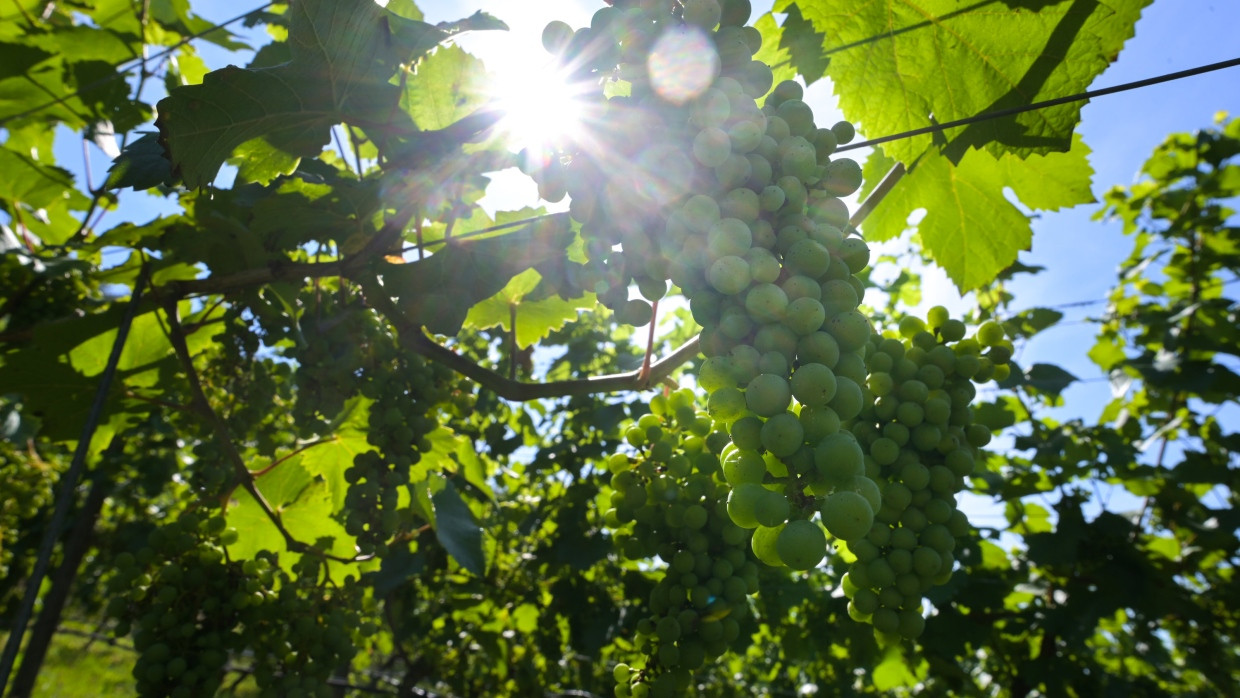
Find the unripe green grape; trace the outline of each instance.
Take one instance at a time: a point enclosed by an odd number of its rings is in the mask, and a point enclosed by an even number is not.
[[[965,325],[961,320],[949,319],[943,325],[940,329],[940,333],[944,340],[948,342],[956,342],[960,340],[965,336],[967,329]]]
[[[777,375],[778,376],[785,376],[789,374],[790,367],[790,363],[787,357],[782,353],[778,351],[769,351],[762,354],[758,363],[758,368],[760,373]]]
[[[785,255],[785,264],[789,266],[794,270],[808,277],[816,279],[822,276],[831,264],[831,257],[827,248],[817,241],[810,239],[805,239],[794,243]]]
[[[792,175],[784,174],[776,181],[776,185],[784,192],[784,208],[798,213],[806,204],[808,199],[808,193],[804,185],[800,179]]]
[[[717,259],[727,256],[742,256],[752,247],[752,233],[747,223],[737,218],[727,217],[721,219],[712,225],[707,236],[707,248],[711,256]]]
[[[748,383],[744,394],[744,398],[749,410],[762,417],[771,417],[784,412],[789,406],[791,399],[791,391],[788,379],[782,376],[773,374],[761,374]]]
[[[816,128],[812,141],[817,151],[820,164],[826,164],[829,160],[830,155],[835,151],[838,146],[838,140],[833,131],[828,128]]]
[[[831,161],[827,168],[826,174],[822,186],[830,193],[836,196],[847,196],[855,192],[860,188],[863,177],[861,167],[854,160],[844,158]]]
[[[846,144],[852,141],[855,136],[855,128],[850,122],[844,121],[840,121],[833,125],[831,128],[835,135],[838,143],[842,144]]]
[[[1005,332],[1002,326],[998,322],[992,321],[986,321],[978,328],[976,337],[978,342],[984,346],[991,347],[1001,343],[1005,338]]]
[[[757,220],[760,211],[758,194],[746,187],[731,189],[720,201],[721,214],[727,217],[745,222],[747,226]],[[748,237],[748,246],[752,247],[752,231]]]
[[[924,421],[925,416],[925,412],[923,407],[915,402],[901,402],[896,410],[896,419],[910,429],[914,429]]]
[[[737,307],[730,307],[725,309],[719,321],[718,330],[731,339],[744,339],[752,332],[754,325],[749,315],[744,309]]]
[[[781,145],[781,153],[779,163],[781,172],[785,175],[789,175],[804,181],[812,177],[817,167],[816,152],[812,144],[801,136],[795,135],[785,140]]]
[[[837,279],[823,282],[821,286],[822,295],[821,299],[829,317],[833,317],[838,314],[855,310],[860,300],[853,286],[846,281]]]
[[[915,639],[921,636],[925,629],[925,620],[918,609],[904,609],[898,615],[898,624],[896,632],[906,639]]]
[[[820,363],[832,369],[838,362],[841,354],[840,345],[832,335],[826,332],[820,331],[797,339],[796,356],[799,363]]]
[[[730,353],[730,357],[733,369],[734,380],[737,385],[746,384],[760,373],[759,366],[761,355],[755,347],[746,344],[742,344],[733,348]]]
[[[898,475],[900,481],[907,487],[910,492],[914,492],[926,489],[928,487],[930,478],[929,469],[923,464],[919,462],[913,462],[905,465],[899,470]]]
[[[817,301],[821,299],[821,287],[814,279],[800,274],[796,274],[786,277],[780,285],[791,302],[799,298],[811,298]]]
[[[745,297],[745,306],[750,315],[756,322],[763,323],[775,322],[783,319],[788,305],[788,298],[784,291],[778,286],[774,284],[758,284],[750,288]]]
[[[753,451],[738,449],[723,460],[723,472],[725,480],[734,487],[746,483],[761,483],[767,472],[765,463],[761,455]]]
[[[784,318],[785,324],[795,333],[802,336],[810,334],[819,330],[825,321],[826,315],[822,305],[819,301],[809,297],[802,297],[791,301],[787,306]]]
[[[700,386],[709,393],[712,393],[720,388],[737,386],[737,382],[734,377],[734,367],[731,358],[715,356],[707,358],[703,363],[698,372],[697,381]],[[937,443],[937,436],[934,442]]]
[[[798,336],[789,328],[780,322],[772,322],[764,325],[758,330],[754,337],[754,346],[760,353],[777,352],[781,353],[790,363],[796,354],[798,343]]]
[[[836,365],[833,369],[837,377],[847,378],[860,386],[866,384],[868,375],[865,365],[864,360],[854,352],[847,352],[842,354]]]
[[[916,547],[918,540],[918,535],[909,528],[902,527],[892,529],[889,544],[893,549],[909,552]],[[909,558],[909,566],[896,571],[901,573],[911,568],[911,557]]]
[[[807,407],[802,407],[799,418],[805,431],[805,439],[811,443],[816,443],[839,430],[840,426],[840,419],[834,411],[828,407]]]
[[[821,508],[823,524],[834,537],[847,541],[861,539],[868,533],[874,522],[874,512],[866,498],[854,491],[842,490],[830,495],[824,502]]]
[[[763,446],[770,452],[776,456],[782,458],[790,456],[802,447],[804,436],[804,430],[796,415],[786,412],[774,416],[767,420],[761,430],[761,438]]]
[[[863,450],[851,434],[846,432],[838,432],[827,437],[820,441],[815,448],[815,466],[820,476],[830,484],[838,485],[864,474]]]
[[[718,26],[722,17],[722,10],[718,0],[681,0],[684,21],[688,24],[700,27],[709,31]]]
[[[855,237],[849,237],[842,242],[838,251],[838,256],[853,274],[859,273],[868,266],[870,258],[870,249],[863,239]]]
[[[714,175],[721,188],[730,189],[745,184],[752,175],[752,165],[744,154],[732,153],[720,164],[713,168]]]
[[[834,397],[837,389],[836,377],[832,370],[823,364],[815,363],[804,363],[793,372],[790,382],[791,392],[801,404],[817,408],[825,408]]]
[[[828,405],[839,415],[841,420],[846,421],[851,420],[861,413],[864,403],[864,397],[860,387],[854,380],[837,375],[837,393]]]
[[[746,395],[736,388],[732,387],[724,387],[712,393],[708,400],[708,412],[713,419],[722,422],[730,422],[742,416],[746,410]]]
[[[826,329],[837,341],[842,352],[848,352],[861,348],[868,340],[871,333],[871,328],[868,320],[857,311],[853,310],[837,314],[826,322]]]
[[[776,541],[776,552],[785,565],[795,570],[807,570],[816,566],[825,557],[826,539],[821,528],[811,520],[799,519],[788,523],[778,535]]]
[[[880,488],[874,480],[864,476],[857,476],[839,485],[838,488],[841,491],[850,491],[855,492],[863,497],[870,506],[872,511],[876,511],[882,506],[882,497]]]
[[[787,122],[790,134],[797,137],[813,132],[815,128],[812,109],[798,97],[794,99],[786,99],[779,104],[775,114]]]
[[[734,295],[740,293],[749,287],[751,279],[749,265],[743,258],[736,256],[723,256],[712,263],[707,274],[707,280],[714,289],[720,293],[727,295]]]
[[[932,548],[927,546],[917,546],[912,553],[912,562],[913,570],[919,577],[928,578],[932,578],[938,575],[941,570],[943,561],[939,552]]]
[[[757,283],[773,283],[780,277],[781,265],[778,259],[767,249],[760,247],[751,247],[745,254],[745,259],[748,263],[752,280]]]
[[[779,535],[785,528],[785,523],[772,527],[760,526],[755,529],[751,542],[751,548],[758,560],[772,567],[785,567],[783,560],[779,557],[776,546]]]
[[[976,448],[982,448],[990,443],[992,436],[990,428],[982,424],[971,424],[966,427],[966,438],[969,444]]]
[[[559,55],[567,46],[573,35],[573,30],[571,26],[564,22],[556,20],[547,24],[544,28],[541,37],[542,45],[548,53]]]
[[[694,138],[692,149],[695,158],[703,167],[714,168],[723,164],[732,153],[730,139],[727,133],[720,128],[711,126],[702,129]]]
[[[739,419],[731,425],[730,433],[733,443],[741,450],[758,451],[761,447],[760,433],[763,424],[762,420],[752,414]]]
[[[787,521],[790,511],[790,506],[787,499],[780,493],[764,489],[765,493],[754,509],[754,516],[759,525],[770,527],[777,526]]]
[[[767,496],[771,493],[759,484],[750,482],[740,484],[734,487],[729,494],[727,500],[727,512],[733,523],[742,528],[749,529],[756,528],[759,524],[756,515],[756,510],[767,503]]]

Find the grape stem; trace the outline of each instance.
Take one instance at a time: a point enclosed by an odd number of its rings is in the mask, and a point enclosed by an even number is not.
[[[389,320],[397,330],[402,345],[444,365],[465,376],[504,399],[521,402],[542,399],[624,391],[639,391],[665,379],[677,368],[699,353],[699,337],[695,336],[661,360],[633,371],[575,380],[529,383],[507,378],[438,343],[426,333],[422,325],[410,321],[374,280],[361,282],[369,303]]]
[[[882,201],[906,174],[907,170],[903,163],[897,162],[889,171],[884,178],[861,204],[849,220],[849,227],[858,228],[870,214]],[[916,167],[916,160],[912,166]]]
[[[638,372],[641,379],[648,381],[650,374],[651,364],[651,360],[653,349],[658,308],[658,300],[652,301],[652,310],[647,345],[642,365]]]
[[[255,483],[255,476],[247,467],[231,436],[228,425],[210,405],[188,349],[185,333],[178,319],[177,298],[164,298],[164,311],[168,321],[168,338],[184,370],[191,389],[191,409],[209,423],[226,457],[232,466],[239,485],[251,496],[284,539],[287,549],[294,552],[311,553],[334,561],[350,563],[365,560],[371,556],[358,556],[346,558],[329,554],[313,546],[297,540],[284,525],[279,515],[258,489]]]

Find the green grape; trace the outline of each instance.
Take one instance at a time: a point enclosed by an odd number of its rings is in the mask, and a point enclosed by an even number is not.
[[[807,570],[816,566],[825,557],[826,539],[821,528],[810,520],[800,519],[789,522],[778,535],[776,541],[776,552],[785,565],[795,570]]]
[[[828,192],[836,196],[847,196],[857,191],[861,186],[863,177],[861,166],[851,159],[832,160],[828,166],[823,185]]]
[[[994,321],[986,321],[977,329],[977,341],[984,346],[988,347],[992,347],[1001,343],[1005,338],[1005,332],[1002,325]]]
[[[760,526],[755,529],[751,542],[752,549],[756,557],[765,564],[774,567],[781,567],[785,566],[777,551],[776,543],[779,536],[786,525],[782,524],[773,527]]]
[[[761,428],[761,442],[766,449],[777,457],[784,458],[792,455],[802,446],[804,439],[804,430],[796,415],[786,412],[770,417]]]
[[[799,137],[813,130],[814,126],[812,109],[799,97],[783,100],[776,109],[776,115],[787,123],[790,134],[795,137]]]
[[[798,361],[803,364],[812,363],[818,363],[833,369],[838,362],[841,354],[840,345],[832,335],[826,332],[819,331],[797,339],[796,352]]]
[[[837,387],[836,394],[828,405],[838,414],[841,420],[847,421],[853,419],[861,412],[864,402],[864,396],[859,385],[851,379],[841,376],[837,376],[836,381]]]
[[[708,412],[713,419],[722,422],[730,422],[743,416],[746,410],[747,396],[738,389],[733,387],[723,387],[710,394],[708,401]]]
[[[708,283],[718,292],[727,295],[739,294],[750,285],[750,272],[749,265],[743,258],[736,256],[724,256],[717,259],[711,264],[707,276]]]
[[[870,323],[865,317],[855,310],[851,310],[834,315],[827,321],[826,329],[838,343],[841,351],[847,352],[862,348],[870,337],[871,331]]]
[[[548,23],[543,30],[541,37],[542,44],[546,51],[553,54],[561,54],[567,46],[573,35],[573,29],[567,23],[557,20]]]
[[[809,297],[802,297],[791,301],[787,306],[785,313],[784,321],[797,335],[807,335],[817,331],[822,327],[826,314],[821,303],[817,300]]]
[[[794,274],[784,279],[780,286],[791,301],[803,298],[809,298],[818,301],[821,299],[821,287],[816,281],[806,276],[799,274]]]
[[[759,484],[750,482],[737,485],[731,491],[727,499],[727,512],[732,521],[741,528],[752,529],[757,527],[759,523],[755,513],[757,509],[765,504],[770,491],[764,488]]]
[[[732,153],[730,139],[727,133],[720,128],[711,126],[702,129],[694,139],[692,146],[692,152],[699,163],[708,168],[718,167],[724,163]]]
[[[728,456],[723,463],[723,473],[727,482],[734,487],[744,483],[761,483],[767,471],[765,462],[760,454],[752,451],[738,449]]]
[[[852,435],[846,432],[838,432],[825,438],[816,445],[814,455],[815,467],[819,475],[827,482],[836,485],[844,483],[864,474],[864,455],[860,446]]]
[[[775,322],[784,318],[788,305],[788,299],[786,293],[778,286],[774,284],[758,284],[749,289],[745,297],[745,308],[756,322],[764,323]]]
[[[835,135],[837,142],[841,144],[846,144],[852,141],[855,136],[855,129],[851,123],[846,121],[839,121],[830,128]]]
[[[824,245],[812,239],[804,239],[793,244],[785,255],[785,264],[789,266],[795,271],[815,279],[822,276],[827,270],[831,263],[830,253]]]
[[[824,502],[821,509],[823,524],[832,535],[846,541],[862,539],[869,531],[874,522],[874,513],[871,505],[864,496],[852,490],[840,490],[829,496]]]
[[[771,417],[786,411],[791,401],[791,391],[788,379],[776,374],[760,374],[748,383],[744,395],[744,400],[749,410],[762,417]]]
[[[834,397],[837,389],[836,377],[833,371],[824,364],[816,363],[804,363],[793,372],[790,381],[791,394],[803,405],[818,408],[825,408]]]

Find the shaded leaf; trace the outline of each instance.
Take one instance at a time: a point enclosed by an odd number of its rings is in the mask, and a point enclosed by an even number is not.
[[[482,548],[482,533],[469,508],[462,499],[451,481],[445,481],[444,488],[430,496],[434,509],[436,535],[443,546],[461,566],[478,576],[485,574],[485,560]]]

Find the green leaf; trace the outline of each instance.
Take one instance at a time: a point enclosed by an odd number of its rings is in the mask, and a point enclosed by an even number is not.
[[[139,191],[163,185],[169,185],[173,182],[172,166],[166,155],[157,133],[151,132],[143,135],[125,147],[121,154],[112,162],[104,187],[108,189],[121,189],[129,187]]]
[[[579,299],[568,301],[555,296],[533,301],[526,301],[525,297],[539,285],[542,277],[535,269],[529,269],[513,278],[506,287],[494,296],[476,305],[470,310],[464,326],[479,329],[499,326],[506,332],[513,332],[512,319],[516,319],[516,342],[519,347],[526,349],[578,317],[578,310],[595,307],[597,303],[595,295],[590,293]]]
[[[1071,152],[1028,157],[1023,160],[1011,153],[997,159],[985,151],[970,151],[957,165],[944,156],[926,154],[870,215],[863,227],[868,240],[879,241],[890,240],[904,231],[910,214],[926,208],[926,216],[916,225],[927,253],[948,275],[962,292],[976,289],[992,281],[1000,271],[1015,261],[1019,251],[1029,249],[1033,233],[1027,216],[1004,196],[1004,188],[1010,188],[1025,204],[1053,210],[1093,200],[1089,187],[1092,170],[1087,159],[1088,148],[1078,139]]]
[[[424,57],[418,64],[413,75],[408,78],[405,91],[400,100],[400,107],[409,114],[421,130],[436,130],[446,128],[485,103],[486,76],[481,61],[457,46],[444,46]]]
[[[1141,11],[1152,0],[1125,0],[1013,2],[982,2],[966,5],[956,0],[880,0],[864,3],[833,3],[780,0],[775,10],[788,12],[795,3],[816,31],[827,35],[832,50],[829,71],[847,118],[859,122],[868,137],[884,136],[957,119],[1081,92],[1112,62],[1130,36]],[[1017,152],[1022,155],[1068,150],[1083,102],[1074,102],[1005,118],[986,121],[947,133],[961,156],[967,147],[986,147],[991,153]],[[883,148],[906,164],[930,146],[933,136],[925,135],[890,143]]]
[[[0,148],[0,172],[4,173],[0,180],[0,200],[13,203],[20,202],[36,209],[46,207],[58,202],[65,202],[72,208],[80,210],[87,207],[89,200],[76,189],[73,175],[59,167],[44,165],[27,156],[5,148]]]
[[[813,25],[803,17],[799,7],[794,4],[786,8],[787,15],[782,26],[783,31],[779,43],[780,48],[788,52],[791,67],[804,78],[806,85],[810,85],[826,73],[830,58],[825,50],[828,45],[827,37],[815,30]]]
[[[158,125],[176,174],[191,188],[204,187],[214,179],[220,166],[240,144],[261,136],[291,156],[312,157],[329,141],[331,126],[343,121],[409,128],[407,117],[395,109],[400,90],[390,82],[401,64],[415,60],[450,34],[423,22],[402,18],[369,1],[335,2],[327,0],[305,0],[289,7],[291,62],[270,68],[251,70],[230,66],[207,74],[202,84],[174,89],[159,105]]]
[[[482,576],[485,572],[485,559],[482,547],[482,533],[469,508],[462,499],[451,481],[445,481],[443,488],[431,496],[435,519],[435,531],[439,540],[444,547],[460,565],[475,575]]]
[[[562,255],[574,236],[565,216],[554,216],[531,224],[517,231],[494,238],[459,241],[449,244],[424,260],[408,264],[387,264],[382,267],[385,285],[411,317],[434,333],[452,335],[459,331],[473,305],[501,291],[514,276],[541,263]]]
[[[1068,385],[1080,379],[1058,366],[1044,363],[1036,363],[1025,372],[1025,379],[1027,384],[1042,393],[1058,396]]]

